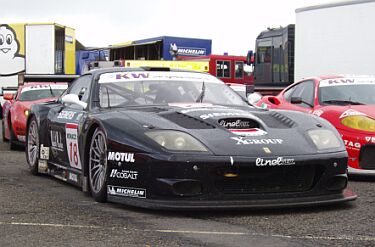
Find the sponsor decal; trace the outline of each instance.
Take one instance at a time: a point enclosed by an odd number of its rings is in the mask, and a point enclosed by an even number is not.
[[[68,35],[65,35],[65,42],[69,43],[73,43],[73,37]]]
[[[201,119],[206,119],[219,117],[232,116],[246,116],[253,117],[253,115],[245,113],[246,112],[237,112],[239,113],[233,112],[213,112],[215,113],[211,113],[205,114],[200,116]]]
[[[265,131],[257,128],[253,128],[251,129],[229,129],[229,131],[230,131],[234,134],[242,136],[260,136],[265,135],[268,133]]]
[[[69,179],[70,180],[74,182],[78,183],[78,178],[77,174],[71,173],[70,172],[68,177]]]
[[[119,80],[122,79],[136,79],[145,78],[149,78],[150,73],[136,73],[132,72],[134,73],[120,73],[116,74],[115,79]]]
[[[40,157],[38,157],[42,160],[48,160],[49,158],[49,147],[44,147],[43,144],[40,147]]]
[[[328,79],[320,81],[319,86],[320,87],[337,86],[354,85],[373,84],[375,83],[375,82],[374,78],[370,77],[366,77],[362,78],[346,78]]]
[[[294,165],[295,163],[294,159],[288,159],[281,157],[277,157],[276,159],[272,159],[258,158],[256,160],[256,166],[260,167],[263,166],[281,166]]]
[[[200,107],[201,108],[208,107],[212,107],[213,105],[209,103],[169,103],[168,105],[170,106],[184,108],[196,108]],[[185,113],[186,113],[184,109],[183,111],[180,112]],[[191,110],[193,111],[196,109]],[[189,112],[189,111],[190,110],[186,111]]]
[[[112,169],[112,170],[109,177],[113,178],[126,179],[137,180],[138,173],[137,171],[133,171],[125,170],[120,171],[116,169]]]
[[[66,111],[64,110],[60,112],[57,117],[59,119],[65,119],[70,120],[74,118],[75,112],[71,111]]]
[[[345,140],[343,140],[346,147],[348,148],[355,149],[359,149],[361,148],[361,144],[359,142],[355,142],[347,140],[343,139]]]
[[[352,109],[348,109],[350,110],[347,110],[343,113],[341,114],[339,118],[341,119],[349,116],[354,116],[358,115],[361,116],[365,116],[367,115],[363,113]]]
[[[267,147],[263,147],[264,152],[269,154],[272,153],[270,149]]]
[[[252,144],[257,145],[274,144],[282,144],[283,142],[283,140],[281,139],[257,139],[242,137],[242,136],[240,137],[231,137],[231,139],[235,140],[237,145],[248,145]]]
[[[204,48],[186,47],[179,47],[175,44],[177,43],[170,43],[170,47],[169,51],[172,57],[181,56],[201,56],[206,55],[206,49]]]
[[[110,161],[114,161],[130,163],[134,163],[135,161],[134,157],[134,153],[130,153],[114,152],[108,152],[107,160]]]
[[[66,142],[68,154],[68,158],[69,160],[70,166],[79,169],[83,168],[82,167],[79,154],[78,137],[78,124],[68,123],[67,123],[65,127],[66,127]]]
[[[310,113],[317,116],[321,116],[324,112],[321,110],[315,110]]]
[[[366,142],[368,142],[375,143],[375,137],[365,137]]]
[[[52,148],[57,149],[55,150],[63,151],[64,145],[63,145],[61,132],[54,130],[50,130],[51,142]]]
[[[129,197],[142,198],[146,198],[146,189],[140,188],[121,187],[119,186],[108,185],[108,194],[111,195],[122,196]]]
[[[22,142],[25,142],[26,140],[26,136],[22,135],[17,135],[17,139]]]
[[[225,128],[230,129],[248,129],[252,126],[250,126],[250,121],[242,119],[221,119],[220,121],[219,119],[219,124]]]

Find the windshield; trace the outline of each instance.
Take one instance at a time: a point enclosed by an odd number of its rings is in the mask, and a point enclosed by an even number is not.
[[[47,85],[40,85],[36,86],[32,86],[23,88],[20,95],[18,100],[21,101],[33,101],[47,98],[51,98],[60,96],[65,90],[67,87],[67,85],[55,85],[51,86]]]
[[[320,104],[325,105],[346,105],[351,104],[355,105],[362,104],[375,104],[375,99],[374,95],[375,89],[375,83],[370,84],[357,84],[341,85],[320,87],[319,92],[319,100]]]
[[[100,84],[100,107],[109,107],[137,105],[145,105],[181,103],[194,103],[198,102],[203,103],[208,103],[222,105],[247,105],[242,98],[225,84],[221,83],[204,81],[187,81],[169,80],[165,81],[161,80],[153,80],[141,81],[130,81],[108,82]]]

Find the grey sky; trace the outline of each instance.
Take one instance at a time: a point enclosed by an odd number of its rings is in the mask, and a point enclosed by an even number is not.
[[[86,46],[105,46],[117,43],[166,35],[171,36],[212,39],[212,53],[219,54],[226,52],[233,55],[245,55],[247,51],[254,48],[254,42],[257,35],[268,27],[284,26],[291,23],[295,23],[295,8],[304,7],[333,1],[329,0],[291,0],[287,1],[269,0],[254,1],[248,0],[216,1],[191,0],[187,1],[169,0],[107,0],[103,1],[71,0],[58,1],[52,0],[0,0],[1,12],[0,23],[39,22],[53,22],[74,28],[76,32],[76,38]]]

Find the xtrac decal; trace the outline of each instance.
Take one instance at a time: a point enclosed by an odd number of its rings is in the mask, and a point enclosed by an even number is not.
[[[65,127],[66,127],[66,141],[68,157],[69,163],[71,167],[78,169],[82,169],[79,152],[78,141],[78,124],[67,123]]]
[[[343,113],[341,114],[339,118],[341,119],[349,116],[354,116],[356,115],[361,116],[365,116],[367,115],[363,113],[352,109],[348,109],[350,110],[347,110]]]
[[[122,196],[129,197],[142,198],[146,198],[146,189],[140,188],[121,187],[119,186],[108,185],[108,193],[109,195]]]
[[[294,159],[291,158],[287,159],[282,157],[278,157],[275,159],[261,158],[257,158],[255,164],[255,165],[259,167],[268,166],[281,166],[294,165],[295,163]]]
[[[231,139],[235,140],[237,145],[260,145],[273,144],[277,145],[278,144],[282,144],[283,142],[283,140],[281,139],[258,139],[248,138],[240,136],[241,137],[231,137]]]
[[[133,180],[137,180],[138,174],[138,172],[136,171],[122,170],[120,171],[116,169],[112,169],[112,170],[109,176],[111,178],[128,179]]]
[[[133,163],[135,162],[134,153],[130,153],[114,152],[108,152],[107,159],[109,161],[113,161],[129,163]]]
[[[371,143],[375,143],[375,137],[365,137],[366,142]]]
[[[74,118],[75,114],[75,112],[73,111],[66,111],[64,110],[60,112],[57,117],[59,119],[63,119],[72,120]]]

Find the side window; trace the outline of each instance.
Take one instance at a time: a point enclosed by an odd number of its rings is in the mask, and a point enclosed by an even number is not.
[[[83,76],[74,81],[72,86],[69,91],[70,94],[74,94],[78,95],[79,99],[82,101],[87,103],[87,102],[89,98],[91,81],[91,75],[86,75],[84,76]]]
[[[216,76],[220,78],[230,78],[230,61],[223,61],[217,60],[216,65]]]
[[[314,81],[304,81],[289,90],[284,94],[285,98],[288,102],[291,102],[291,98],[294,97],[299,97],[302,99],[302,103],[297,105],[302,107],[309,108],[311,108],[314,104]]]
[[[235,78],[237,79],[241,79],[243,78],[244,70],[244,62],[240,61],[235,61]]]

